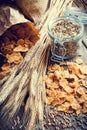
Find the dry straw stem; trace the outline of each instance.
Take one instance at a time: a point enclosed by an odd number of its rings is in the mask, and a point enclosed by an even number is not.
[[[33,127],[38,127],[43,120],[43,113],[44,105],[44,101],[46,97],[45,88],[45,84],[43,80],[43,76],[46,72],[48,57],[49,53],[49,49],[46,54],[46,50],[45,49],[41,59],[40,65],[38,67],[37,73],[35,69],[34,71],[36,72],[34,72],[37,76],[37,82],[35,79],[36,83],[35,81],[36,87],[36,88],[35,90],[35,86],[32,86],[34,81],[33,79],[32,82],[30,86],[30,95],[29,99],[31,100],[29,100],[30,108],[31,112],[30,117],[28,124],[28,129],[33,129]],[[37,122],[39,123],[37,124],[35,125],[37,126],[34,126],[36,121]],[[35,75],[31,75],[33,76],[32,79],[36,76]],[[29,111],[28,109],[27,111]]]
[[[40,30],[40,40],[29,50],[24,59],[21,63],[14,68],[7,78],[9,80],[3,79],[3,82],[0,81],[1,86],[0,97],[0,104],[2,104],[8,97],[8,101],[3,108],[2,113],[4,112],[5,115],[10,114],[10,116],[13,116],[15,112],[19,109],[25,96],[27,92],[28,89],[29,93],[29,96],[27,100],[25,108],[25,112],[24,119],[26,119],[26,115],[29,113],[27,128],[27,130],[34,130],[34,128],[38,128],[39,126],[43,129],[44,129],[43,124],[43,112],[44,108],[45,90],[45,85],[43,81],[43,76],[44,76],[46,72],[48,58],[49,52],[49,50],[47,54],[46,51],[50,44],[50,41],[48,37],[47,31],[47,27],[50,21],[51,20],[63,14],[63,13],[67,6],[72,4],[73,1],[71,0],[51,0],[51,4],[50,7],[46,13],[43,17],[44,17],[39,26],[38,27]],[[11,108],[13,108],[11,112],[11,114],[6,110]],[[13,100],[13,94],[11,93],[15,93],[15,97]],[[36,124],[34,123],[39,122]]]

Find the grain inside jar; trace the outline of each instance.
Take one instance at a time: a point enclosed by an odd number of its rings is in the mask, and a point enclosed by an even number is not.
[[[63,49],[65,50],[66,51],[64,56],[67,57],[73,57],[71,56],[76,55],[78,47],[79,47],[78,42],[79,41],[73,40],[80,32],[80,28],[79,24],[74,21],[75,20],[64,19],[62,19],[58,21],[51,29],[52,34],[57,37],[58,37],[59,41],[60,41],[61,38],[63,42],[63,48],[62,47],[61,43],[59,43],[57,44],[56,42],[56,47],[54,49],[55,54],[58,55],[63,56],[64,52],[63,54]]]

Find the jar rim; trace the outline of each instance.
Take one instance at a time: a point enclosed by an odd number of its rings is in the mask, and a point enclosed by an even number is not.
[[[83,35],[84,30],[84,26],[82,22],[81,24],[81,21],[78,21],[80,20],[75,17],[65,16],[61,16],[61,17],[54,19],[53,20],[49,22],[48,27],[48,33],[51,38],[59,42],[62,42],[63,40],[63,39],[59,38],[55,35],[53,34],[51,30],[52,28],[53,26],[54,28],[55,23],[56,25],[58,21],[59,22],[61,20],[67,20],[67,19],[71,21],[73,21],[80,26],[80,30],[79,35],[78,33],[75,37],[71,38],[67,38],[66,41],[64,38],[64,43],[65,42],[72,41],[76,41],[80,39]]]

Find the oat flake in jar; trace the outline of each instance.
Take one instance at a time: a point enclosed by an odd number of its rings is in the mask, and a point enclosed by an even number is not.
[[[48,26],[48,32],[49,36],[53,39],[53,42],[51,48],[51,60],[59,62],[63,60],[71,59],[72,58],[77,55],[77,53],[79,46],[79,41],[82,37],[84,32],[84,26],[82,22],[80,22],[80,20],[78,18],[70,16],[65,16],[61,17],[57,18],[59,19],[54,19],[52,22],[51,20]]]

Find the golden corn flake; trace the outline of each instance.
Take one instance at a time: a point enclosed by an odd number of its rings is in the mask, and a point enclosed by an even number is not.
[[[70,78],[70,74],[68,70],[64,70],[64,71],[63,75],[65,79],[66,79]]]
[[[57,70],[61,70],[62,69],[59,65],[55,64],[56,65],[51,65],[48,67],[48,71],[53,72]]]
[[[67,112],[69,111],[70,103],[66,102],[62,104],[63,105],[58,106],[58,111],[62,111]]]
[[[60,79],[59,82],[60,87],[61,87],[68,93],[72,93],[73,91],[73,90],[70,86],[69,88],[68,81],[65,79]]]
[[[14,52],[11,54],[7,54],[6,57],[8,59],[8,63],[13,63],[17,64],[21,62],[23,59],[22,55],[20,55],[22,54],[18,52]]]
[[[77,74],[77,77],[81,78],[79,79],[84,79],[85,76],[81,73],[80,68],[81,70],[82,65],[76,64],[78,63],[71,62],[67,62],[68,67],[69,71],[75,74],[76,76]]]
[[[54,106],[60,105],[65,102],[65,99],[63,98],[59,99],[61,98],[57,98],[55,99],[50,103]]]
[[[56,70],[55,72],[54,70],[54,75],[59,81],[63,76],[63,75],[62,71],[60,71]]]
[[[11,66],[8,62],[7,64],[5,64],[1,67],[2,71],[6,71],[11,69]]]
[[[76,64],[78,63],[71,62],[67,62],[67,64],[69,71],[77,75],[77,77],[80,72],[79,67],[80,69],[80,65]]]
[[[16,52],[27,52],[29,49],[26,47],[21,46],[23,45],[17,45],[19,46],[15,47],[13,51]]]
[[[78,101],[74,100],[75,101],[72,101],[71,105],[72,109],[76,110],[81,109],[81,106]]]
[[[76,81],[74,82],[69,83],[69,85],[73,90],[73,92],[76,92],[80,85],[79,82]]]
[[[78,93],[81,95],[85,95],[87,91],[86,90],[85,88],[81,87],[80,86],[77,90],[77,94]]]
[[[47,97],[46,99],[46,103],[50,105],[54,99],[50,97]]]

